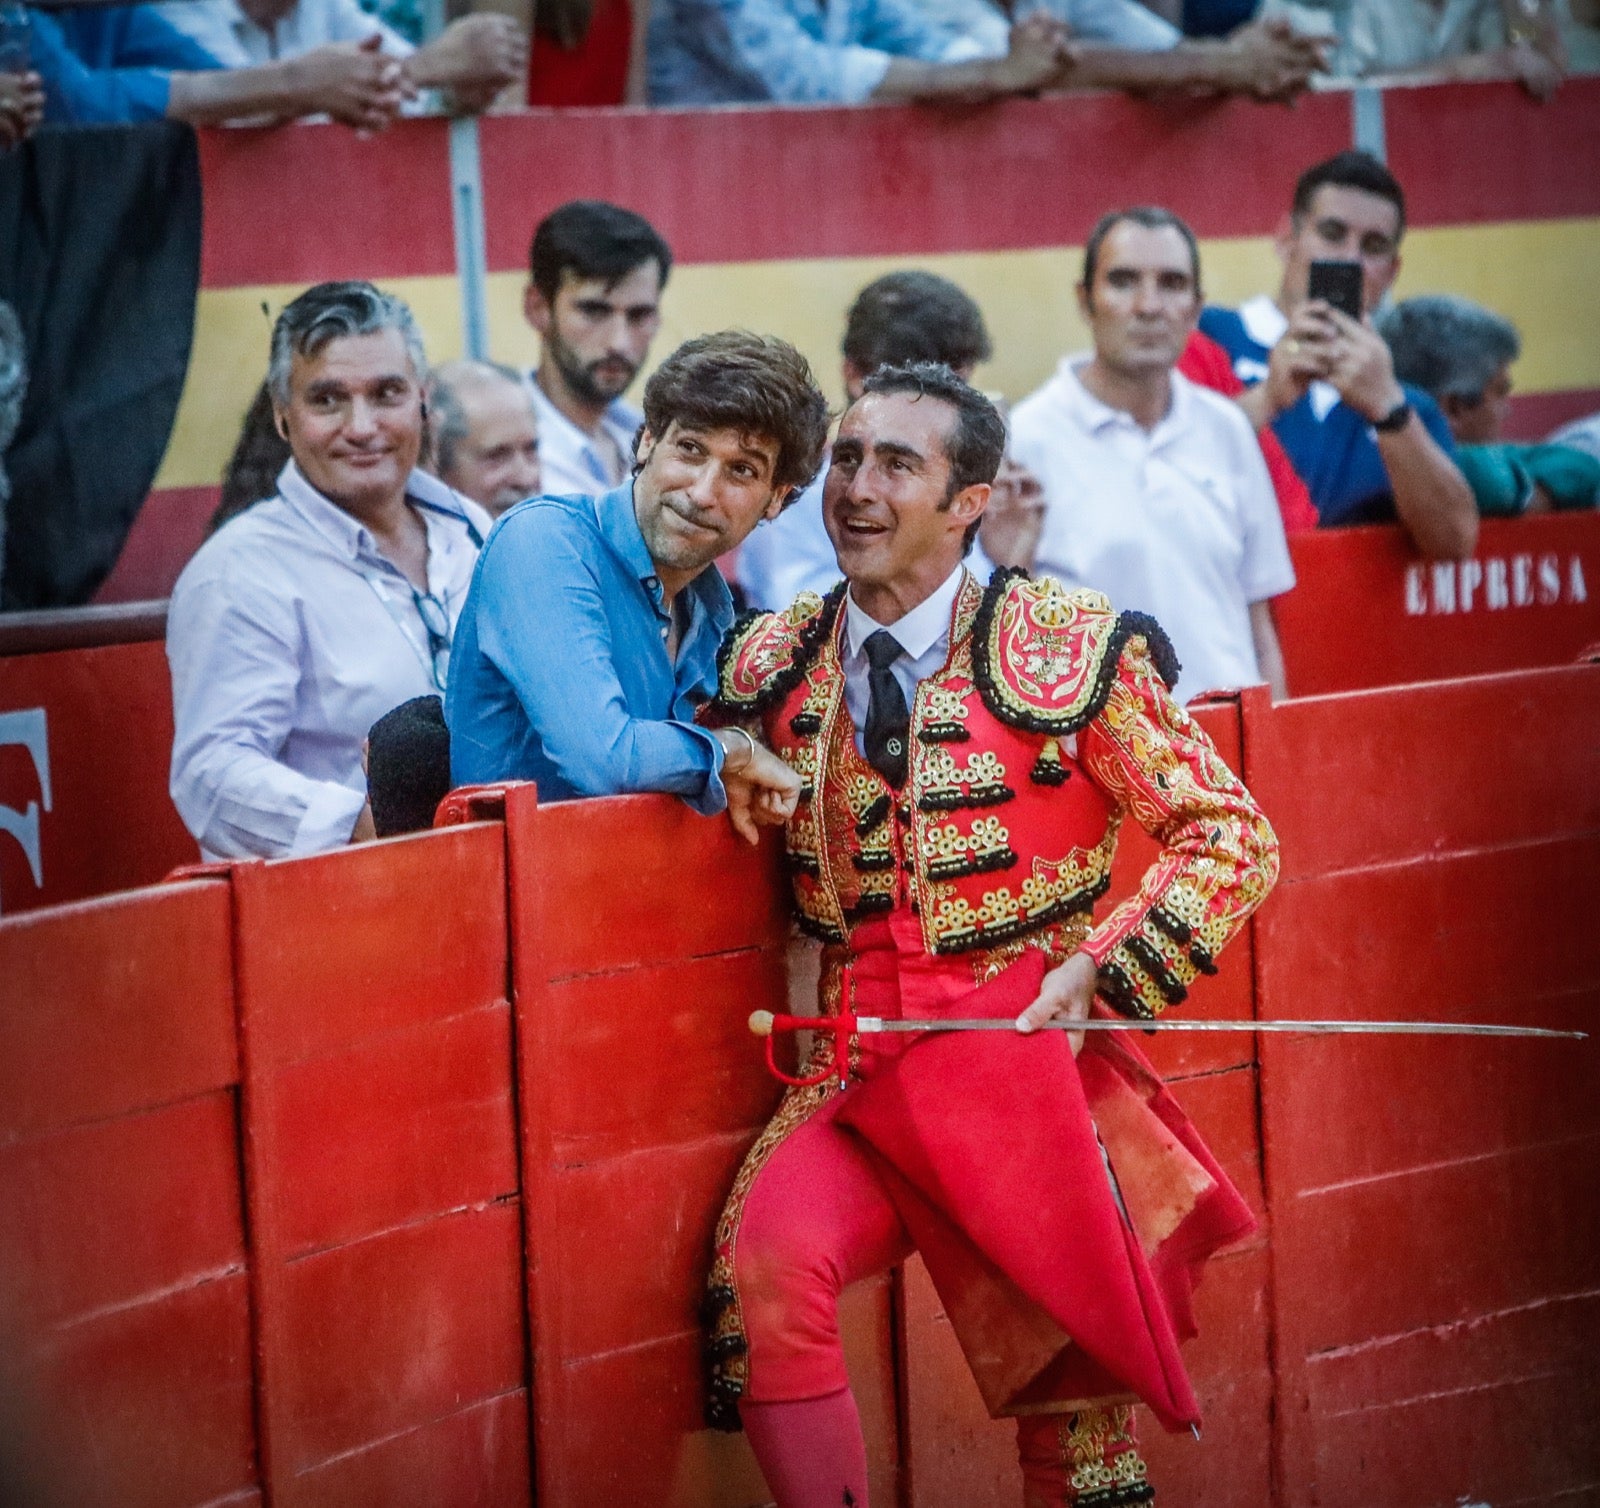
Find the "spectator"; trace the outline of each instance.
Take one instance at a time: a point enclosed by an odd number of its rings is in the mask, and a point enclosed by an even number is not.
[[[1536,98],[1547,99],[1555,93],[1568,67],[1561,5],[1555,0],[1298,0],[1297,4],[1269,0],[1268,10],[1291,16],[1302,28],[1321,24],[1338,42],[1331,59],[1333,72],[1344,77],[1404,76],[1412,82],[1514,77]]]
[[[931,361],[946,365],[965,379],[993,353],[990,337],[977,304],[960,288],[945,278],[920,270],[901,270],[884,275],[860,290],[848,313],[842,345],[841,377],[850,403],[859,400],[865,379],[882,366]],[[823,523],[821,501],[825,472],[779,517],[761,526],[742,547],[736,566],[737,579],[750,606],[773,610],[785,609],[802,589],[823,593],[842,577]]]
[[[1454,443],[1442,414],[1427,395],[1396,380],[1388,349],[1370,319],[1398,273],[1405,214],[1403,190],[1383,165],[1366,152],[1346,151],[1309,169],[1296,184],[1291,212],[1280,225],[1276,245],[1284,270],[1276,299],[1260,295],[1235,311],[1212,307],[1202,311],[1199,328],[1229,351],[1237,375],[1250,387],[1238,400],[1256,428],[1271,424],[1295,468],[1307,484],[1322,527],[1398,519],[1424,556],[1465,559],[1476,540],[1476,511],[1470,490],[1453,460]],[[1311,263],[1319,258],[1360,262],[1362,320],[1307,298]]]
[[[1188,225],[1164,209],[1136,208],[1104,216],[1088,239],[1077,300],[1093,336],[1093,356],[1065,359],[1046,385],[1016,407],[1013,442],[1017,457],[1041,478],[1047,503],[1044,525],[1033,566],[1070,586],[1102,591],[1121,609],[1150,613],[1167,629],[1183,668],[1173,694],[1182,702],[1210,689],[1227,690],[1265,680],[1279,698],[1288,690],[1269,603],[1295,584],[1280,515],[1258,443],[1235,403],[1184,378],[1174,369],[1202,306],[1198,248]]]
[[[479,503],[494,517],[540,490],[539,432],[533,402],[523,376],[513,369],[484,361],[457,361],[434,369],[428,391],[432,462],[429,469],[459,493]]]
[[[482,510],[415,468],[422,440],[423,348],[412,315],[403,303],[365,283],[324,283],[309,289],[285,308],[274,325],[268,381],[276,422],[293,452],[273,496],[206,541],[185,569],[172,593],[166,642],[173,676],[175,735],[170,791],[182,818],[210,858],[312,854],[373,833],[362,766],[362,739],[384,711],[446,684],[453,629],[489,519]]]
[[[648,69],[651,102],[670,106],[735,102],[826,103],[904,100],[967,103],[1045,89],[1092,88],[1216,90],[1276,99],[1296,96],[1322,64],[1326,43],[1298,36],[1285,22],[1248,26],[1223,42],[1189,42],[1159,19],[1119,0],[1057,0],[1012,25],[989,0],[939,0],[934,6],[903,0],[700,0],[655,0],[651,10]],[[1081,38],[1108,38],[1112,46]]]
[[[541,362],[528,376],[537,414],[543,489],[550,495],[592,495],[617,487],[631,472],[634,442],[644,416],[621,398],[643,364],[660,321],[660,297],[672,265],[670,249],[652,226],[638,214],[602,201],[573,201],[552,212],[537,226],[530,248],[530,282],[524,295],[524,315],[541,339]]]
[[[438,36],[418,48],[353,0],[175,0],[162,8],[169,21],[228,68],[243,68],[299,57],[330,45],[367,43],[376,35],[383,55],[400,61],[407,90],[435,88],[443,91],[454,108],[472,112],[487,108],[497,94],[526,72],[526,36],[508,16],[496,14],[466,15],[448,24]]]
[[[1441,295],[1404,300],[1381,316],[1377,327],[1390,347],[1397,376],[1426,392],[1438,403],[1459,446],[1457,461],[1468,481],[1482,516],[1501,516],[1558,509],[1594,507],[1600,488],[1600,464],[1591,456],[1559,444],[1523,445],[1500,443],[1512,386],[1510,367],[1520,354],[1520,336],[1510,321],[1466,299]]]
[[[208,523],[207,534],[213,534],[231,519],[257,503],[275,495],[278,489],[278,477],[291,457],[287,439],[278,429],[269,386],[262,382],[242,422],[236,446],[223,472],[218,506]]]
[[[376,42],[333,44],[296,57],[245,68],[224,69],[210,53],[168,23],[152,5],[77,7],[50,14],[31,12],[33,58],[45,86],[45,121],[56,124],[107,124],[171,118],[196,125],[325,114],[359,129],[382,130],[405,103],[406,87],[399,61],[379,55]]]
[[[690,340],[663,363],[645,387],[645,424],[634,478],[597,498],[541,496],[503,516],[481,557],[462,616],[457,661],[446,699],[453,781],[461,784],[517,778],[536,780],[543,800],[655,790],[678,795],[704,815],[728,808],[737,828],[754,842],[754,821],[780,821],[792,811],[802,783],[792,770],[738,729],[710,732],[692,719],[715,689],[717,650],[733,619],[731,596],[713,562],[814,477],[826,435],[826,405],[802,356],[786,343],[734,331]]]

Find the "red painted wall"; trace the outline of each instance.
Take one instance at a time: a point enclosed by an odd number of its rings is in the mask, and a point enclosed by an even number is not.
[[[495,820],[304,860],[234,866],[219,875],[0,921],[0,1074],[0,1315],[42,1436],[76,1503],[494,1503],[683,1505],[747,1508],[765,1496],[743,1444],[699,1428],[697,1303],[713,1220],[736,1160],[776,1096],[741,1021],[786,996],[786,930],[776,860],[662,796],[539,807],[523,786]],[[1208,1037],[1154,1044],[1183,1102],[1264,1218],[1261,1236],[1218,1261],[1200,1292],[1201,1338],[1188,1353],[1208,1421],[1201,1444],[1145,1429],[1155,1478],[1176,1502],[1348,1508],[1579,1501],[1600,1476],[1598,1119],[1591,1045],[1511,1042]],[[1200,714],[1278,826],[1283,882],[1194,1009],[1212,1015],[1410,1015],[1592,1026],[1600,989],[1590,893],[1600,860],[1600,667],[1581,666],[1271,704],[1259,691]],[[970,1508],[1010,1501],[1007,1428],[983,1419],[916,1264],[851,1296],[847,1315],[879,1501]],[[1140,839],[1120,857],[1119,889],[1142,863]]]

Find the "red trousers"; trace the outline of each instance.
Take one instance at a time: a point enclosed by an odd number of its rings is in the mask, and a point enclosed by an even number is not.
[[[834,1124],[837,1096],[782,1142],[759,1173],[747,1197],[735,1261],[749,1351],[749,1382],[741,1408],[749,1437],[779,1508],[831,1508],[843,1501],[867,1508],[865,1448],[848,1386],[838,1322],[838,1299],[845,1286],[901,1263],[913,1250],[912,1240],[854,1135]],[[1017,1422],[1026,1508],[1147,1503],[1152,1500],[1132,1431],[1131,1408],[1030,1416]]]

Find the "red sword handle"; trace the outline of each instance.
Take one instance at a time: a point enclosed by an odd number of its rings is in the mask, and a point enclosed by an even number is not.
[[[851,1013],[841,1013],[832,1017],[804,1017],[759,1011],[751,1015],[750,1027],[753,1032],[766,1038],[765,1051],[768,1068],[779,1080],[794,1086],[811,1086],[821,1083],[836,1071],[842,1088],[849,1082],[849,1040],[856,1028],[856,1016]],[[800,1077],[785,1072],[775,1061],[774,1040],[778,1032],[827,1031],[833,1038],[832,1059],[812,1075]]]

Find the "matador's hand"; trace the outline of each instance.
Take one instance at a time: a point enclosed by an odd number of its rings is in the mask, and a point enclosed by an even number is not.
[[[1089,1018],[1095,991],[1098,969],[1096,962],[1089,954],[1079,951],[1044,976],[1038,998],[1016,1019],[1018,1032],[1032,1033],[1054,1019],[1081,1021]],[[1075,1058],[1083,1046],[1084,1032],[1069,1033],[1069,1045]]]

